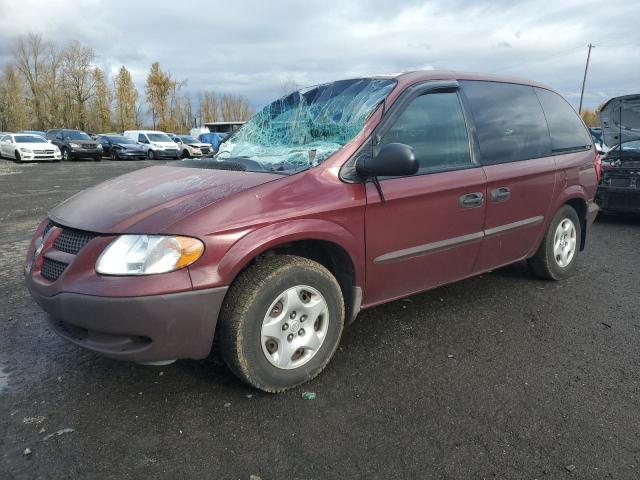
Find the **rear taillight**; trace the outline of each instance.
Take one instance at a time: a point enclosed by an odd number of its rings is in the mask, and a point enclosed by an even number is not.
[[[594,162],[597,181],[599,184],[601,179],[602,173],[602,169],[601,158],[599,153],[596,153],[595,160]]]

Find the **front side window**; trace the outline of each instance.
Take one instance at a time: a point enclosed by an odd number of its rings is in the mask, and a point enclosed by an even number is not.
[[[418,173],[426,173],[467,167],[472,165],[468,135],[464,117],[459,98],[456,92],[427,93],[414,99],[400,115],[389,130],[384,133],[378,148],[390,143],[403,143],[412,147],[420,166]]]
[[[138,138],[138,142],[142,143],[146,143],[147,142],[146,138],[143,134],[139,134]]]
[[[551,139],[551,148],[554,153],[559,153],[588,148],[591,144],[590,135],[578,115],[568,103],[561,97],[557,94],[548,90],[536,87],[535,90],[539,98],[543,108],[549,128]]]
[[[486,81],[461,81],[462,88],[468,103],[470,112],[474,121],[483,164],[495,164],[532,159],[551,155],[551,142],[545,117],[533,87],[524,85]]]

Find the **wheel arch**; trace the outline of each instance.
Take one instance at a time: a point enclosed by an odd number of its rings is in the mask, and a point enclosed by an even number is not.
[[[265,257],[276,255],[296,255],[318,262],[330,271],[339,283],[344,297],[347,321],[354,318],[359,308],[362,296],[362,286],[364,282],[364,258],[356,253],[365,247],[357,245],[364,239],[359,240],[342,226],[326,220],[299,220],[265,227],[245,236],[230,249],[218,265],[218,272],[221,278],[228,279],[228,284],[233,283],[240,273]]]

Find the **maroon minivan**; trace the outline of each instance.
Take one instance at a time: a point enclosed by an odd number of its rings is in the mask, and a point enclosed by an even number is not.
[[[578,254],[584,247],[587,230],[598,212],[594,199],[598,177],[595,149],[587,129],[568,102],[546,86],[516,79],[463,73],[432,71],[338,81],[297,91],[270,104],[224,142],[215,158],[137,170],[79,193],[53,209],[37,230],[28,251],[25,272],[30,293],[47,313],[56,332],[69,341],[111,358],[153,363],[206,358],[215,343],[229,367],[243,380],[264,391],[279,392],[307,381],[319,373],[335,353],[345,324],[355,319],[358,311],[526,259],[539,277],[558,281],[574,272]]]

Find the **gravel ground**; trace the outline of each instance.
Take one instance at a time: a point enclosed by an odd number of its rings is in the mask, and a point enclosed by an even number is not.
[[[345,332],[341,347],[325,372],[307,386],[276,396],[255,392],[240,383],[215,359],[179,362],[166,367],[147,367],[105,359],[62,341],[45,325],[44,315],[28,295],[22,276],[22,262],[32,231],[50,208],[79,190],[151,162],[83,162],[19,165],[0,159],[0,239],[6,247],[0,254],[0,461],[0,479],[109,478],[167,478],[248,479],[253,474],[265,479],[386,478],[483,479],[540,479],[544,478],[633,479],[640,477],[640,216],[600,216],[591,230],[575,277],[555,284],[536,280],[523,263],[364,312]],[[301,398],[305,390],[318,394],[314,401]]]

